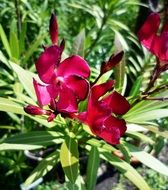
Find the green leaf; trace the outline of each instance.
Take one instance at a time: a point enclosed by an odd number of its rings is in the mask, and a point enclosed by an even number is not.
[[[80,55],[80,56],[84,57],[84,48],[85,34],[85,30],[84,29],[82,30],[81,31],[76,37],[73,44],[72,50],[72,54]]]
[[[168,117],[168,109],[158,109],[149,111],[144,110],[143,112],[135,113],[133,112],[131,116],[129,113],[129,117],[126,113],[126,116],[125,114],[123,118],[128,122],[133,123],[144,123],[145,121],[149,121],[162,118],[167,117]]]
[[[98,147],[98,148],[102,148],[104,150],[112,152],[116,150],[117,149],[103,141],[93,138],[91,140],[90,138],[87,142],[86,140],[86,144],[87,144]]]
[[[143,127],[149,130],[150,131],[151,131],[159,135],[168,139],[168,130],[161,129],[158,127],[157,127],[150,125],[144,125]]]
[[[49,131],[32,131],[34,132],[30,132],[23,134],[18,134],[14,136],[8,138],[4,140],[5,141],[1,144],[0,145],[0,150],[24,150],[29,149],[29,150],[33,149],[42,148],[40,147],[51,145],[56,143],[57,144],[61,143],[62,141],[62,134],[58,133],[59,132]],[[31,146],[32,145],[34,146]]]
[[[125,50],[129,50],[128,44],[127,43],[122,34],[113,28],[112,29],[115,33],[115,45],[117,49],[117,51],[120,51],[124,49]]]
[[[127,147],[132,155],[132,156],[136,157],[139,161],[148,167],[164,175],[168,176],[168,167],[167,167],[157,159],[150,154],[146,152],[141,150],[137,147],[131,144],[124,142],[125,146],[127,146]]]
[[[18,65],[12,62],[10,62],[10,64],[13,69],[16,73],[19,79],[19,80],[30,97],[34,100],[36,100],[35,89],[34,91],[33,82],[33,77],[35,76],[34,74],[30,72],[25,70]]]
[[[129,96],[132,97],[130,98],[136,97],[140,90],[141,85],[143,78],[142,76],[139,76],[134,83],[132,88],[131,89]]]
[[[10,40],[10,45],[12,57],[17,58],[15,59],[19,59],[20,54],[19,47],[19,43],[16,33],[13,32],[15,31],[11,31],[10,34],[10,38],[9,42]]]
[[[122,144],[118,144],[117,147],[118,149],[119,147],[119,149],[122,153],[124,156],[124,160],[128,163],[130,163],[131,157],[131,156],[126,146],[123,145],[125,144],[120,143]]]
[[[9,150],[34,150],[39,149],[44,147],[41,145],[34,145],[20,144],[15,144],[4,143],[0,144],[0,151]]]
[[[110,71],[107,72],[102,75],[99,79],[96,84],[100,84],[106,82],[110,77],[112,73],[111,69]]]
[[[114,74],[116,82],[115,83],[115,87],[117,90],[118,91],[122,93],[123,94],[124,94],[126,85],[126,77],[125,72],[126,74],[125,69],[125,62],[123,58],[122,60],[119,64],[118,63],[114,69]],[[122,46],[122,42],[118,35],[117,34],[116,32],[115,38],[115,42],[117,49],[118,52],[123,50]]]
[[[102,158],[103,159],[105,160],[114,166],[126,177],[137,187],[141,190],[151,190],[151,189],[146,182],[142,177],[131,165],[117,157],[108,152],[102,151],[101,150],[101,154],[100,154]]]
[[[25,49],[25,44],[26,34],[27,28],[27,24],[28,23],[24,22],[22,24],[21,32],[19,38],[20,36],[19,41],[20,52],[23,52]]]
[[[51,171],[56,164],[57,164],[59,156],[59,152],[58,151],[54,151],[54,152],[50,154],[47,158],[43,159],[33,171],[30,175],[26,180],[24,184],[26,186],[30,185],[32,183],[39,178],[43,177],[45,175],[50,171]]]
[[[67,137],[61,147],[60,154],[60,160],[65,174],[70,181],[71,183],[75,183],[76,180],[78,175],[79,160],[78,145],[76,141],[71,137]]]
[[[9,99],[3,98],[0,97],[0,111],[10,112],[18,114],[26,114],[23,109],[23,107]]]
[[[19,130],[15,127],[13,126],[4,125],[0,125],[0,129],[15,130]]]
[[[132,138],[140,140],[147,143],[154,144],[155,143],[150,136],[149,138],[148,136],[143,134],[144,133],[136,132],[132,132],[128,131],[130,132],[126,132],[126,136],[128,136]]]
[[[0,36],[5,49],[9,57],[11,57],[11,51],[8,40],[5,33],[1,24],[0,25]]]
[[[2,52],[1,50],[0,53],[0,61],[6,65],[8,67],[10,67],[9,63],[7,59]]]
[[[86,182],[87,190],[93,190],[95,188],[97,177],[97,173],[100,161],[99,152],[97,148],[98,147],[92,146],[91,150],[89,151],[89,155],[87,167]]]
[[[143,113],[149,111],[158,109],[163,108],[167,106],[168,106],[168,101],[162,101],[164,102],[159,101],[149,100],[144,100],[139,102],[131,108],[124,116],[125,118],[125,116],[128,117],[132,117],[134,114],[137,115],[142,112]],[[163,97],[164,96],[163,94],[159,97]]]
[[[82,176],[80,175],[78,175],[78,177],[74,185],[73,183],[72,183],[68,181],[66,184],[67,190],[86,190],[85,183]]]
[[[39,35],[35,41],[30,45],[28,51],[25,53],[24,64],[26,64],[31,55],[35,52],[40,44],[42,44],[42,42],[45,38],[47,35],[47,33],[43,34],[39,34]]]

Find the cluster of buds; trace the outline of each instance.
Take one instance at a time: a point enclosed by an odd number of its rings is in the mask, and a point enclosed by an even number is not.
[[[50,20],[50,36],[52,43],[52,45],[44,49],[36,63],[36,69],[41,82],[37,82],[34,78],[33,82],[39,106],[30,105],[23,107],[26,113],[34,115],[47,115],[49,123],[60,113],[63,117],[67,117],[77,119],[83,123],[87,124],[95,135],[103,139],[110,144],[118,144],[121,136],[126,132],[126,122],[122,119],[117,118],[125,113],[130,109],[130,105],[124,97],[114,90],[114,81],[110,80],[102,84],[96,84],[96,82],[90,85],[87,79],[90,75],[90,69],[88,63],[81,57],[77,55],[72,55],[61,62],[61,55],[64,49],[65,44],[63,40],[58,46],[58,27],[56,18],[53,13]],[[118,54],[111,56],[109,60],[103,63],[101,69],[99,77],[94,81],[96,81],[105,73],[113,68],[122,60],[123,52],[118,53]],[[79,113],[78,108],[79,102],[84,100],[88,97],[88,101],[86,111]],[[43,108],[48,105],[48,110]],[[111,92],[107,96],[106,95],[107,92]]]

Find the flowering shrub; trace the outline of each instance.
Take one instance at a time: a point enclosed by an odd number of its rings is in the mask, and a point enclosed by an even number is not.
[[[129,110],[130,106],[126,99],[121,95],[115,91],[101,100],[98,100],[113,88],[114,81],[110,80],[105,83],[97,85],[93,85],[89,90],[89,85],[86,79],[90,74],[90,70],[88,65],[86,61],[78,55],[74,55],[66,59],[62,62],[60,62],[62,52],[64,48],[64,41],[61,42],[60,46],[54,45],[57,43],[58,35],[58,30],[56,18],[53,14],[50,20],[50,37],[53,44],[52,46],[45,48],[44,52],[41,54],[36,63],[36,68],[40,79],[46,84],[44,85],[40,84],[34,79],[33,83],[38,101],[40,106],[48,105],[51,110],[44,110],[39,107],[31,105],[26,106],[24,109],[27,113],[34,115],[47,115],[49,116],[47,120],[51,121],[55,118],[57,114],[62,114],[63,117],[77,118],[81,121],[89,125],[92,132],[99,137],[103,138],[106,141],[111,144],[118,144],[121,136],[125,134],[126,128],[126,124],[124,120],[118,119],[111,114],[123,115]],[[109,70],[113,68],[121,59],[117,60],[116,55],[114,59],[113,56],[107,63],[103,65],[100,75],[105,73]],[[89,93],[88,104],[86,112],[78,113],[78,106],[79,102],[87,97],[88,91]],[[118,57],[121,57],[120,54],[119,52]],[[72,115],[73,112],[77,115]]]
[[[49,28],[50,39],[53,45],[47,46],[43,46],[43,52],[39,55],[35,64],[37,75],[24,69],[12,59],[8,61],[3,57],[2,61],[8,69],[12,69],[18,77],[18,82],[14,88],[16,97],[4,98],[0,98],[0,104],[1,111],[11,112],[15,114],[19,114],[26,118],[39,124],[32,127],[30,131],[3,138],[0,145],[0,150],[24,150],[24,154],[29,158],[41,161],[26,180],[22,187],[30,188],[34,181],[38,181],[60,162],[65,175],[65,185],[67,189],[82,189],[93,190],[96,183],[98,167],[101,159],[111,164],[140,189],[145,190],[151,189],[144,179],[133,166],[136,163],[142,163],[148,167],[167,176],[168,174],[168,168],[155,157],[160,145],[160,138],[164,144],[164,138],[168,138],[168,134],[167,130],[161,131],[158,125],[161,119],[168,116],[167,90],[167,83],[157,80],[167,69],[168,56],[167,51],[168,26],[166,21],[159,33],[160,17],[158,13],[152,13],[145,21],[138,33],[139,42],[156,58],[156,63],[146,84],[143,80],[143,76],[138,76],[130,91],[126,89],[127,83],[131,77],[127,80],[128,74],[124,63],[125,55],[124,51],[121,47],[122,37],[119,41],[116,36],[116,40],[117,51],[106,60],[104,60],[98,69],[93,68],[88,60],[87,62],[79,51],[74,54],[64,57],[65,50],[65,40],[59,41],[58,35],[59,33],[56,16],[52,13],[50,21]],[[87,157],[87,170],[85,176],[85,184],[79,168],[80,159],[83,154]],[[81,46],[84,37],[84,34],[82,31],[77,37]],[[103,29],[103,22],[107,21],[102,19],[102,26],[100,26],[100,33]],[[16,91],[18,86],[22,86],[20,92]],[[41,153],[33,151],[39,148]],[[17,121],[17,115],[12,115]],[[4,102],[6,106],[1,106]],[[116,31],[116,35],[120,36]],[[12,82],[15,81],[12,77]]]

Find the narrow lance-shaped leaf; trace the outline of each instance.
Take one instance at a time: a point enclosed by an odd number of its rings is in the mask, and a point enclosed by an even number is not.
[[[36,97],[33,85],[33,78],[34,74],[30,72],[25,70],[18,65],[12,62],[10,62],[10,64],[12,68],[16,73],[19,79],[19,80],[23,86],[26,91],[33,100],[36,100]]]
[[[138,93],[139,93],[143,78],[142,76],[139,76],[134,83],[133,87],[131,89],[129,96],[131,96],[131,98],[132,98],[136,97]]]
[[[84,47],[85,43],[84,45],[85,37],[85,30],[84,29],[82,30],[81,31],[76,37],[73,44],[72,50],[72,54],[76,54],[81,56],[84,57]]]
[[[87,190],[93,190],[95,188],[97,177],[97,173],[100,161],[99,152],[97,148],[98,147],[92,146],[91,150],[89,151],[89,155],[87,167],[87,171],[86,180]]]
[[[9,57],[11,57],[11,51],[8,40],[5,33],[1,24],[0,25],[0,36],[5,49]]]
[[[27,29],[27,24],[28,23],[24,22],[22,24],[21,32],[19,38],[19,46],[20,52],[23,52],[25,49],[26,33]]]
[[[66,138],[61,147],[60,154],[60,160],[65,174],[71,183],[75,183],[76,180],[78,175],[79,160],[78,145],[74,138],[70,137],[66,137]]]
[[[130,163],[131,157],[131,156],[127,148],[127,147],[122,144],[118,144],[117,146],[122,153],[124,157],[124,160],[128,163]]]
[[[12,30],[10,33],[10,45],[12,57],[16,59],[19,59],[20,52],[19,47],[19,43],[18,38],[16,34],[16,32],[15,34]]]
[[[31,55],[37,50],[38,46],[42,44],[42,42],[45,38],[47,35],[47,33],[43,33],[45,34],[39,34],[36,40],[32,42],[32,43],[29,48],[28,51],[26,51],[23,63],[26,64]]]
[[[47,158],[43,159],[33,171],[30,175],[26,180],[24,184],[26,186],[30,185],[32,183],[36,180],[44,176],[50,171],[51,171],[56,164],[57,164],[59,156],[59,152],[58,151],[54,151],[54,152],[50,154]]]
[[[145,165],[158,172],[164,175],[168,176],[168,167],[167,167],[157,159],[150,154],[146,152],[141,150],[137,147],[131,144],[125,142],[124,144],[126,145],[132,155],[134,156],[141,162]]]
[[[9,99],[4,98],[0,97],[0,111],[10,112],[18,114],[26,114],[23,109],[23,107]]]
[[[59,132],[49,131],[33,131],[35,132],[31,132],[23,134],[18,134],[14,136],[8,138],[4,140],[5,141],[1,144],[0,145],[0,150],[29,150],[41,148],[44,146],[52,145],[53,144],[57,143],[57,144],[62,142],[62,134],[58,133]]]
[[[115,83],[115,87],[117,90],[118,91],[121,93],[123,93],[125,91],[124,87],[124,83],[126,78],[125,77],[125,64],[124,57],[121,62],[118,64],[116,66],[114,70],[114,73],[116,81]],[[123,51],[122,46],[123,45],[119,38],[117,34],[115,36],[115,43],[117,48],[117,52]]]
[[[133,123],[137,123],[141,124],[142,122],[142,125],[145,121],[149,121],[162,118],[167,117],[168,117],[168,109],[158,109],[154,110],[146,111],[144,109],[144,112],[140,111],[142,112],[132,112],[132,115],[128,114],[130,115],[125,114],[127,115],[124,115],[124,119],[128,122]]]
[[[137,187],[141,190],[151,190],[151,189],[146,182],[142,177],[131,165],[117,157],[108,152],[102,151],[100,155],[101,155],[102,158],[114,166],[126,177]]]
[[[149,130],[150,131],[155,132],[153,133],[157,133],[156,134],[168,139],[168,130],[160,130],[159,127],[157,127],[150,125],[144,125],[143,127]]]

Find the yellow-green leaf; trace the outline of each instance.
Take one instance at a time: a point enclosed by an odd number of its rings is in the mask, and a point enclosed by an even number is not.
[[[63,143],[61,147],[60,154],[60,160],[65,174],[70,181],[71,183],[75,183],[76,180],[78,175],[79,160],[78,145],[74,138],[70,137],[67,137]]]

